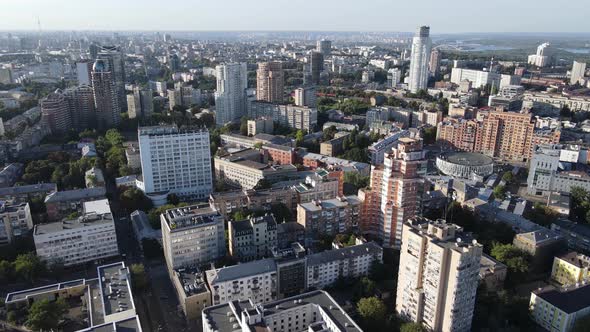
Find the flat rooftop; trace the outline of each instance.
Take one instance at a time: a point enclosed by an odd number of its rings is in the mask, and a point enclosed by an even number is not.
[[[297,307],[314,306],[314,310],[323,310],[332,322],[341,331],[346,332],[351,331],[361,332],[361,329],[327,292],[318,290],[262,305],[259,309],[262,313],[262,323],[247,326],[253,331],[269,331],[265,321],[265,317],[278,314]],[[210,325],[210,330],[227,331],[245,330],[246,326],[242,327],[234,328],[234,324],[241,324],[241,316],[242,312],[248,312],[255,315],[258,311],[254,304],[249,301],[235,301],[207,308],[203,309],[204,323]]]
[[[78,332],[91,332],[89,331],[98,332],[128,332],[137,331],[141,332],[142,331],[139,319],[137,315],[134,317],[123,320],[112,322],[94,326],[80,331]]]
[[[65,220],[56,222],[44,224],[39,224],[35,226],[34,233],[36,235],[40,235],[53,233],[60,232],[68,230],[76,229],[101,224],[113,223],[113,217],[111,213],[104,214],[100,215],[94,213],[90,213],[74,219],[69,220]]]
[[[379,246],[373,242],[369,242],[363,244],[337,249],[329,250],[318,253],[312,254],[307,256],[307,262],[308,266],[313,266],[345,259],[361,256],[369,254],[374,255],[382,255],[383,249]]]
[[[79,279],[60,283],[53,284],[25,290],[9,293],[6,295],[5,303],[17,302],[19,301],[26,300],[30,297],[47,293],[52,293],[57,291],[79,286],[86,285],[86,279]]]
[[[203,277],[203,273],[196,269],[186,269],[182,268],[173,271],[174,277],[178,279],[183,287],[184,292],[187,297],[192,295],[201,293],[208,292],[205,281]]]
[[[210,285],[216,283],[228,281],[246,277],[265,273],[276,272],[276,264],[273,259],[269,258],[231,266],[206,271],[207,280]]]
[[[163,215],[171,230],[172,231],[179,230],[183,228],[195,226],[200,226],[206,224],[217,222],[217,217],[220,216],[219,212],[206,203],[202,203],[189,206],[170,209],[165,211]]]
[[[493,159],[489,157],[482,154],[477,153],[463,152],[447,152],[439,155],[439,159],[445,160],[451,163],[460,165],[471,166],[478,166],[493,165]]]
[[[130,282],[130,276],[128,270],[123,262],[121,262],[98,267],[98,276],[102,297],[102,303],[104,311],[104,316],[108,316],[116,313],[120,313],[126,311],[130,311],[135,309],[132,297]]]

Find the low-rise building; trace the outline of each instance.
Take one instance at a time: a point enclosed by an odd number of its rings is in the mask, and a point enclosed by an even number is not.
[[[590,314],[590,285],[583,285],[579,287],[562,289],[557,289],[553,287],[549,287],[532,291],[529,306],[532,320],[548,331],[557,332],[571,332],[574,325],[577,320]]]
[[[85,172],[85,183],[87,188],[101,187],[105,187],[105,179],[102,170],[96,167],[92,167],[92,168]]]
[[[3,245],[13,243],[18,240],[18,238],[27,234],[33,227],[33,222],[29,205],[30,204],[26,202],[4,201],[0,201],[0,245]]]
[[[267,303],[277,299],[277,274],[275,261],[271,258],[221,268],[209,270],[205,272],[212,299],[212,305],[216,305],[233,301],[253,300],[256,303]]]
[[[125,152],[126,157],[127,161],[127,166],[134,170],[140,170],[141,168],[141,160],[139,146],[138,144],[131,144],[126,147]]]
[[[306,246],[310,245],[318,236],[325,235],[332,235],[358,229],[359,216],[359,212],[361,204],[357,196],[347,196],[328,200],[320,201],[314,201],[307,203],[299,204],[297,210],[297,222],[306,228]]]
[[[83,206],[83,203],[90,201],[99,200],[105,198],[106,192],[105,187],[94,187],[96,188],[78,189],[53,192],[46,196],[45,201],[46,209],[49,220],[58,220],[74,212],[80,212]]]
[[[480,262],[479,276],[480,280],[480,284],[485,285],[486,292],[494,292],[499,291],[503,288],[507,273],[507,266],[504,264],[485,254],[482,254]]]
[[[562,285],[569,286],[578,284],[583,282],[590,281],[590,273],[589,269],[590,265],[590,257],[574,252],[570,252],[565,254],[557,256],[554,258],[552,267],[551,278]]]
[[[253,136],[257,134],[263,133],[272,134],[274,129],[274,122],[272,118],[265,117],[261,117],[256,119],[247,121],[248,136]]]
[[[327,292],[318,290],[302,294],[261,305],[253,300],[235,301],[214,306],[205,309],[202,314],[203,332],[228,331],[263,331],[286,332],[312,331],[333,332],[345,331],[350,332],[362,332],[362,330]]]
[[[3,168],[0,172],[0,188],[4,188],[13,186],[19,179],[23,175],[24,171],[24,165],[19,163],[11,163]]]
[[[551,230],[560,235],[564,237],[566,243],[568,248],[575,251],[582,253],[586,255],[590,255],[590,226],[578,223],[573,222],[566,219],[558,219],[552,223]]]
[[[169,269],[171,270],[190,267],[197,267],[214,261],[219,258],[224,257],[226,252],[225,239],[225,229],[224,220],[220,213],[205,203],[170,209],[161,214],[162,244],[165,258]]]
[[[37,254],[41,259],[50,263],[58,263],[68,266],[81,264],[119,255],[114,219],[107,199],[84,202],[80,217],[67,218],[62,221],[36,225],[33,234]]]
[[[319,169],[311,175],[307,176],[304,182],[298,184],[292,187],[297,195],[297,199],[298,203],[307,203],[315,200],[319,201],[333,199],[339,196],[340,180],[335,177],[331,177],[329,172],[323,169]]]
[[[344,248],[325,251],[307,256],[306,288],[311,289],[321,289],[333,285],[339,278],[357,278],[368,275],[373,262],[382,262],[383,254],[383,248],[372,242]]]
[[[304,243],[305,241],[305,228],[301,225],[296,222],[285,222],[277,225],[277,248],[282,249],[289,248],[293,242]]]
[[[178,269],[172,271],[171,277],[173,285],[176,291],[178,299],[187,320],[194,320],[200,318],[203,310],[207,307],[211,306],[211,294],[206,285],[206,283],[203,279],[203,274],[195,269]]]
[[[31,198],[42,198],[49,194],[57,191],[57,185],[54,183],[43,183],[45,184],[40,184],[17,186],[4,188],[0,188],[0,199],[5,200],[26,201]]]
[[[247,220],[235,221],[230,221],[228,224],[229,248],[230,255],[240,261],[249,261],[271,256],[272,248],[276,248],[277,244],[277,224],[272,214],[266,214],[265,216],[257,217],[251,217]]]
[[[546,229],[541,229],[531,232],[518,234],[514,237],[513,244],[518,248],[530,254],[533,258],[532,264],[535,270],[548,270],[555,255],[563,251],[564,243],[564,238],[560,235]]]
[[[290,146],[273,144],[266,144],[262,146],[262,149],[268,152],[269,159],[275,164],[282,165],[290,165],[296,163],[296,157],[295,148]]]
[[[290,188],[274,188],[257,190],[253,189],[222,192],[215,192],[210,195],[209,202],[213,207],[223,215],[226,220],[230,218],[235,212],[245,210],[257,210],[270,211],[272,206],[278,204],[283,204],[291,211],[295,211],[297,203],[297,197],[295,192]]]
[[[329,156],[334,157],[342,153],[344,148],[343,147],[344,140],[350,135],[346,134],[345,135],[341,135],[330,140],[325,142],[320,143],[320,154]]]

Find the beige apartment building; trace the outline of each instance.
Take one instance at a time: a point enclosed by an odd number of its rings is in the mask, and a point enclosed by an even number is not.
[[[470,240],[467,235],[462,233],[462,228],[454,224],[448,224],[443,220],[434,221],[423,218],[414,218],[404,223],[402,235],[402,244],[398,276],[396,304],[396,311],[403,319],[422,324],[427,330],[437,332],[469,332],[471,327],[479,278],[480,261],[483,247],[474,240]]]
[[[256,73],[257,81],[257,85],[256,94],[257,100],[261,100],[269,102],[283,102],[284,78],[282,62],[272,62],[264,62],[258,63],[258,68]]]

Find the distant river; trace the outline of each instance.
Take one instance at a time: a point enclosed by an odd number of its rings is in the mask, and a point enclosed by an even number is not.
[[[569,51],[567,52],[578,54],[590,54],[590,49],[588,48],[562,48],[562,50]]]

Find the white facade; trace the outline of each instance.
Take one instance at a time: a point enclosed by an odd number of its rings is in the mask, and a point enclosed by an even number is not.
[[[199,267],[224,256],[226,252],[225,243],[225,229],[223,216],[216,210],[205,203],[195,205],[167,210],[160,216],[162,233],[162,246],[164,251],[164,255],[168,266],[171,270],[186,267]]]
[[[368,148],[370,159],[370,164],[376,166],[384,164],[384,157],[385,153],[389,152],[394,146],[396,146],[400,137],[405,137],[409,136],[409,131],[404,130],[393,133],[386,137],[374,143]]]
[[[387,87],[394,88],[400,83],[402,77],[401,76],[401,70],[398,68],[392,68],[388,70],[387,79]]]
[[[306,106],[311,108],[315,108],[317,103],[316,93],[316,89],[313,87],[304,87],[294,90],[294,97],[295,105],[300,106]]]
[[[528,63],[535,66],[540,67],[544,67],[549,66],[553,63],[553,59],[555,51],[553,47],[552,47],[550,43],[544,43],[539,45],[537,49],[536,54],[528,56]]]
[[[587,63],[583,62],[573,61],[573,66],[571,71],[570,82],[572,85],[580,82],[584,77],[585,76],[586,64]]]
[[[212,179],[209,134],[206,129],[187,129],[179,130],[175,125],[169,126],[139,127],[138,132],[140,154],[145,192],[149,194],[167,192],[199,199],[208,197],[212,189]]]
[[[277,299],[277,273],[275,259],[264,259],[232,266],[206,271],[207,279],[211,293],[212,305],[216,305],[232,301],[251,300],[255,303],[267,303]]]
[[[247,78],[247,70],[246,63],[234,63],[232,64],[218,65],[216,68],[217,88],[215,93],[216,115],[216,125],[221,126],[227,123],[239,119],[246,114],[246,100]]]
[[[11,202],[0,202],[0,245],[12,243],[20,236],[28,234],[26,233],[33,228],[33,222],[29,205],[29,203],[21,203],[15,204]]]
[[[107,198],[102,200],[85,202],[82,216],[74,219],[45,224],[35,225],[34,240],[37,254],[42,260],[54,263],[61,263],[66,266],[82,264],[117,255],[119,254],[114,222]]]
[[[487,85],[494,86],[498,88],[501,88],[502,75],[498,73],[495,73],[487,71],[476,70],[460,68],[453,68],[451,74],[451,82],[458,85],[463,81],[467,80],[471,82],[473,88],[481,88]],[[504,82],[509,82],[509,79]]]
[[[413,39],[410,64],[409,81],[409,86],[410,92],[415,93],[420,90],[426,90],[429,76],[428,68],[430,59],[431,49],[431,40],[429,36],[430,31],[429,27],[424,26],[419,28]]]
[[[273,121],[289,127],[304,130],[313,131],[317,125],[317,118],[318,114],[317,109],[305,106],[283,105],[257,101],[251,101],[248,105],[248,116],[253,119],[263,117],[272,118]]]

